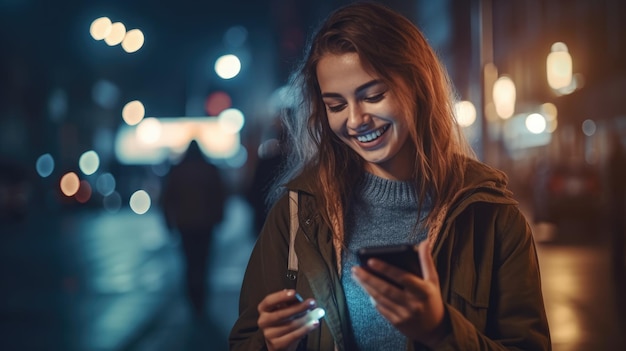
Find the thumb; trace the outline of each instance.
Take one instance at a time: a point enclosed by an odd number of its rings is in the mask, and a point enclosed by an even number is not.
[[[423,279],[427,281],[438,283],[438,276],[430,249],[427,239],[418,245],[417,250],[419,254],[421,266],[422,267]]]

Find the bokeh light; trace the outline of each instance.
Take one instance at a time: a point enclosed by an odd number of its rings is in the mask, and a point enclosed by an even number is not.
[[[246,28],[238,25],[239,26],[234,26],[229,28],[225,33],[223,39],[225,44],[229,47],[233,48],[237,48],[243,45],[246,41],[248,36],[248,32]]]
[[[123,108],[122,111],[122,117],[125,122],[129,125],[135,125],[141,122],[145,116],[145,108],[143,104],[137,100],[128,102]]]
[[[70,197],[76,194],[79,189],[80,183],[79,179],[76,173],[72,172],[69,172],[62,176],[60,183],[60,188],[62,192],[65,196]]]
[[[145,40],[144,35],[142,31],[138,29],[133,29],[128,31],[125,36],[121,44],[123,49],[128,53],[133,53],[137,51],[142,48]]]
[[[92,98],[97,105],[103,108],[108,109],[113,109],[117,105],[119,98],[121,94],[120,89],[113,83],[107,80],[98,80],[94,85],[92,89]]]
[[[476,110],[473,104],[469,101],[461,101],[455,104],[455,116],[458,124],[462,127],[466,127],[471,126],[475,122],[476,118]]]
[[[152,118],[146,118],[138,125],[136,130],[138,139],[142,142],[146,144],[150,144],[154,143],[158,141],[161,135],[162,128],[161,124],[158,119],[150,117]]]
[[[43,178],[50,176],[54,170],[55,164],[53,157],[48,152],[38,157],[36,164],[36,170],[39,175]]]
[[[238,75],[241,69],[241,63],[238,57],[232,54],[228,54],[220,57],[216,60],[214,68],[217,75],[223,79],[231,79]]]
[[[526,128],[532,133],[534,134],[538,134],[543,133],[546,129],[546,121],[545,117],[538,113],[533,113],[528,116],[525,121]]]
[[[568,87],[571,83],[573,74],[572,71],[572,58],[565,43],[561,42],[556,42],[551,47],[551,51],[548,55],[546,65],[548,82],[551,88],[557,90]]]
[[[556,129],[558,125],[557,117],[558,115],[558,110],[556,106],[552,103],[545,103],[541,105],[541,113],[546,119],[547,126],[546,127],[546,132],[553,133]]]
[[[61,122],[67,114],[68,108],[68,98],[67,94],[65,90],[60,88],[55,88],[51,93],[48,99],[47,104],[49,115],[50,120],[56,122]]]
[[[232,103],[231,97],[225,92],[221,91],[217,91],[209,95],[206,100],[205,105],[205,110],[209,116],[217,116],[223,111],[231,107]]]
[[[514,83],[510,77],[506,76],[502,76],[496,80],[493,86],[493,99],[497,115],[504,119],[508,119],[514,115],[516,98],[516,88]]]
[[[96,180],[96,189],[101,195],[105,196],[109,196],[115,191],[116,183],[115,177],[110,173],[107,172],[99,175]]]
[[[123,41],[126,34],[126,29],[123,23],[119,22],[116,22],[111,25],[111,29],[109,34],[104,38],[104,41],[110,46],[114,46],[119,44]]]
[[[82,172],[86,175],[90,175],[96,172],[100,165],[100,160],[98,155],[95,151],[92,150],[84,152],[80,157],[79,160],[79,167]]]
[[[122,200],[120,195],[118,192],[114,191],[114,192],[107,196],[103,198],[103,206],[105,210],[111,213],[115,213],[119,211],[121,207],[122,203]]]
[[[130,207],[135,213],[139,214],[143,214],[147,212],[150,208],[151,204],[151,200],[149,195],[146,191],[142,190],[138,190],[132,194],[129,203]]]
[[[230,157],[225,159],[226,164],[230,167],[235,168],[239,168],[241,167],[247,162],[248,158],[248,152],[246,148],[240,145],[240,146],[234,154]]]
[[[242,112],[235,108],[230,108],[221,112],[218,117],[219,124],[222,130],[228,133],[238,133],[242,129],[245,122],[245,118]]]
[[[79,184],[79,188],[75,195],[74,196],[76,200],[80,203],[84,203],[88,202],[91,197],[92,193],[92,189],[91,186],[88,181],[84,180],[81,180]]]
[[[592,120],[588,119],[582,123],[582,129],[583,133],[587,136],[591,136],[595,134],[597,129],[596,123]]]
[[[107,17],[100,17],[92,22],[90,26],[90,33],[93,39],[98,40],[102,40],[106,38],[110,34],[111,30],[112,24],[111,20]]]

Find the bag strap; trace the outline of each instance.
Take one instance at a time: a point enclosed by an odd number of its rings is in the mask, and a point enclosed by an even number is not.
[[[289,224],[290,232],[289,250],[288,261],[288,270],[287,277],[291,280],[295,280],[297,275],[298,267],[298,259],[294,247],[296,234],[299,227],[298,210],[298,195],[297,191],[290,190],[289,193],[290,222]]]

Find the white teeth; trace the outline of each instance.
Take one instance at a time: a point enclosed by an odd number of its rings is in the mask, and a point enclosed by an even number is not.
[[[369,142],[374,140],[381,136],[387,128],[386,126],[382,128],[365,135],[358,136],[357,139],[360,142]]]

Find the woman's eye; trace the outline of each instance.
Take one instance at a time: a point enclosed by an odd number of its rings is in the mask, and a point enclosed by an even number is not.
[[[377,102],[381,101],[384,97],[385,93],[381,93],[379,94],[378,94],[371,96],[365,98],[365,101],[373,103],[373,102]]]
[[[338,112],[344,109],[345,105],[344,104],[341,104],[337,105],[328,105],[327,107],[330,112]]]

